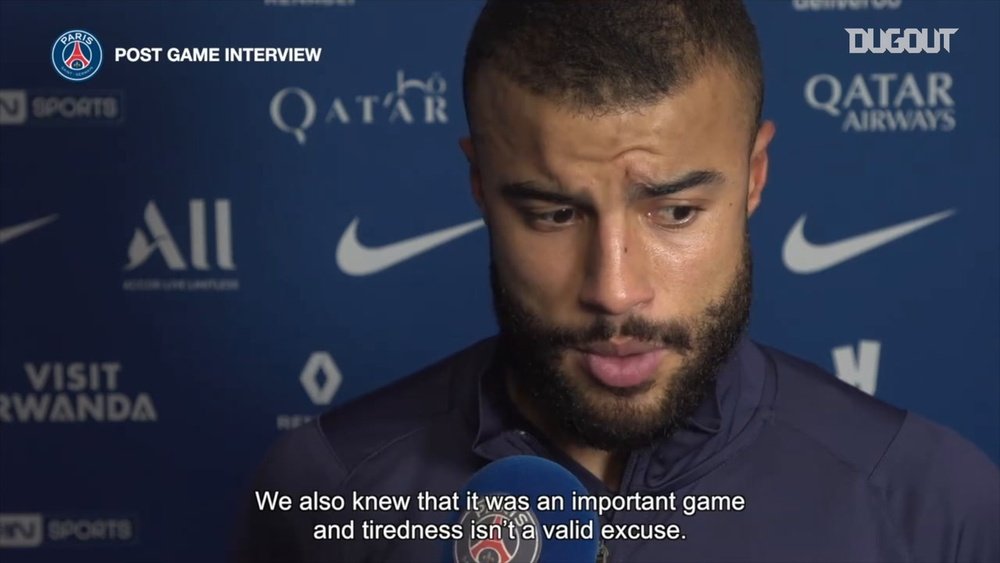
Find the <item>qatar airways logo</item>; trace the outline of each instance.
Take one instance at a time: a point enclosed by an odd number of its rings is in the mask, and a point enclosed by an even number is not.
[[[932,30],[927,28],[891,28],[875,30],[874,28],[844,28],[850,37],[849,50],[850,54],[864,54],[868,53],[881,54],[885,53],[896,54],[904,53],[913,54],[937,54],[943,50],[950,53],[951,39],[959,28],[941,28]]]
[[[950,92],[954,84],[952,75],[946,72],[922,73],[886,73],[856,74],[849,78],[843,78],[830,74],[817,74],[808,79],[804,88],[805,102],[812,108],[839,120],[842,132],[947,132],[956,129],[955,101]]]
[[[440,73],[434,72],[425,80],[406,78],[403,70],[397,70],[395,87],[384,94],[366,94],[351,96],[336,96],[328,103],[320,105],[310,92],[300,87],[287,87],[280,90],[272,97],[269,107],[269,113],[274,126],[280,131],[293,137],[299,145],[306,145],[309,131],[320,119],[325,125],[336,124],[347,126],[355,123],[366,125],[381,123],[410,125],[418,123],[429,125],[448,123],[446,92],[447,82]]]

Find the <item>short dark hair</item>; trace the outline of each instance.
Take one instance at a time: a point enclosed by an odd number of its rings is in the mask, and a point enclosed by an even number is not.
[[[636,108],[656,102],[693,79],[697,71],[712,63],[726,63],[746,87],[754,134],[759,125],[763,100],[763,70],[757,34],[742,0],[487,0],[467,45],[463,75],[463,95],[470,131],[472,127],[471,100],[475,78],[486,65],[496,70],[516,84],[582,112],[599,114],[609,111]]]

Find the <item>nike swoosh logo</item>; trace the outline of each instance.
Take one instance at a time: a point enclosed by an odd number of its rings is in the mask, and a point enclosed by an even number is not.
[[[801,274],[816,273],[835,266],[894,241],[953,215],[956,211],[952,209],[930,215],[827,244],[815,244],[808,241],[804,235],[806,215],[802,215],[793,226],[785,240],[783,248],[783,260],[787,268],[793,272]]]
[[[357,233],[359,218],[354,218],[341,237],[336,252],[337,264],[344,273],[354,276],[363,276],[377,273],[460,237],[483,226],[483,220],[476,220],[411,238],[380,247],[367,247],[358,240]]]
[[[58,218],[58,214],[54,214],[46,217],[0,229],[0,245],[48,224],[54,221]]]

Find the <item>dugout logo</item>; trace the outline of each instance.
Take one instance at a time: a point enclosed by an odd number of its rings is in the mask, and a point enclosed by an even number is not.
[[[849,54],[881,54],[885,53],[894,54],[906,53],[911,54],[936,54],[942,51],[950,53],[951,39],[959,28],[942,28],[938,29],[916,28],[890,28],[877,30],[873,28],[844,28],[849,36]]]
[[[830,74],[817,74],[807,80],[804,87],[804,97],[808,106],[839,121],[844,133],[876,132],[893,133],[900,132],[949,132],[957,127],[955,101],[950,92],[954,84],[953,76],[946,72],[909,73],[858,73],[846,79]]]
[[[77,29],[65,32],[58,37],[52,47],[51,58],[53,66],[58,74],[69,81],[78,82],[86,80],[94,76],[99,69],[103,60],[103,51],[101,45],[94,35],[86,31]]]
[[[454,543],[454,560],[459,563],[535,563],[539,561],[541,550],[541,542],[536,533],[524,533],[525,527],[531,527],[533,531],[540,530],[538,518],[530,511],[497,511],[486,509],[464,512],[459,522],[463,530],[463,537]],[[474,526],[485,533],[474,533]],[[478,504],[482,508],[482,497]]]

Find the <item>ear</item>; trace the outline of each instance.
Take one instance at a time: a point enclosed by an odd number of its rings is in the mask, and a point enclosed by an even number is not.
[[[755,137],[754,144],[750,158],[750,170],[748,186],[747,211],[747,217],[751,216],[760,204],[762,193],[767,180],[768,170],[768,156],[767,149],[776,132],[776,127],[772,121],[763,121]]]
[[[470,184],[472,195],[482,214],[485,216],[484,198],[480,173],[477,163],[474,145],[472,141],[471,137],[464,137],[459,140],[459,145],[466,157],[469,164]]]

